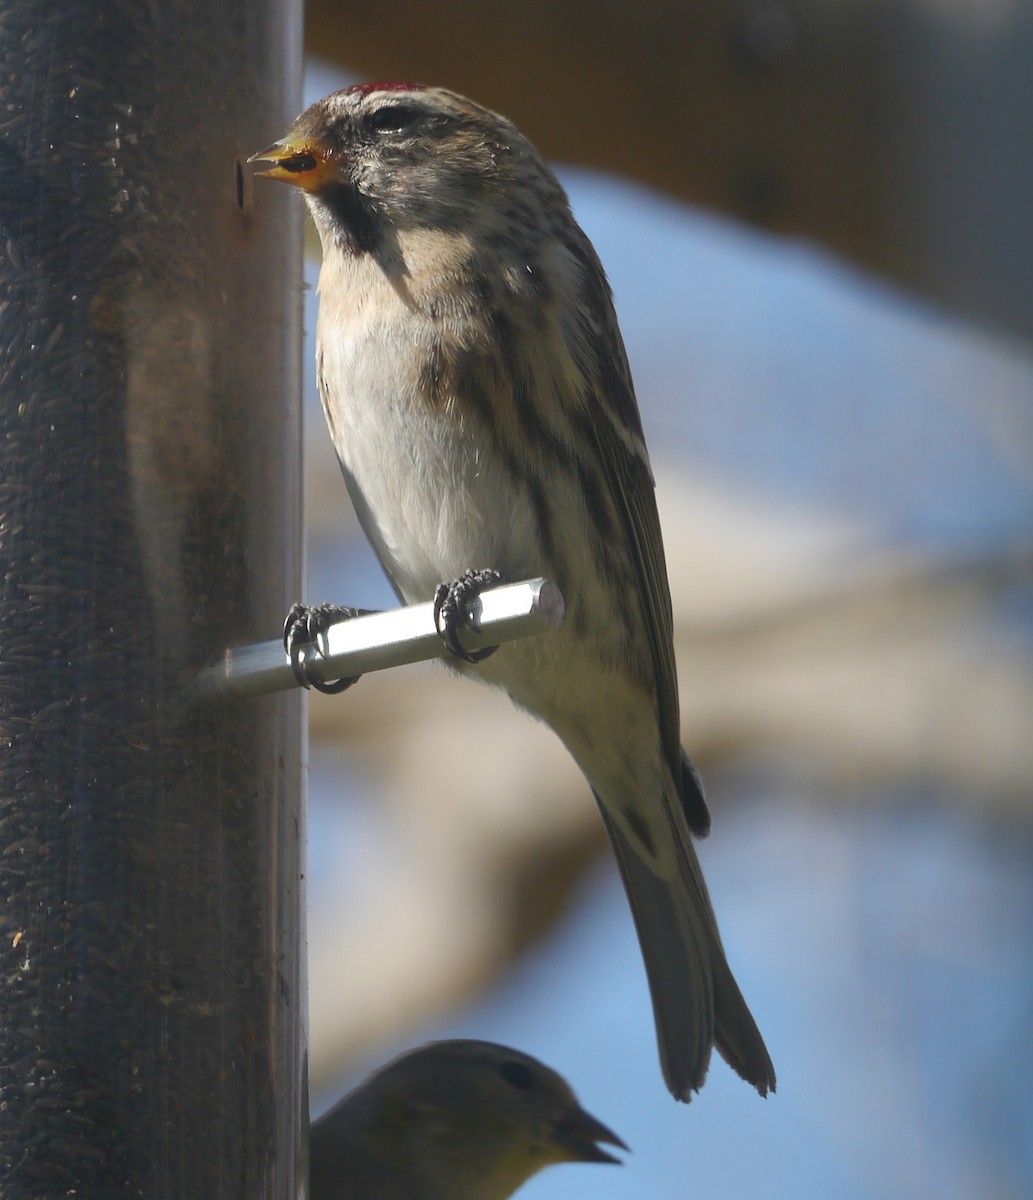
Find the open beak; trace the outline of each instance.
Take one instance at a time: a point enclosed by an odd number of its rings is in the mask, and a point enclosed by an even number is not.
[[[289,183],[314,192],[319,191],[329,183],[335,175],[333,148],[326,143],[316,139],[298,139],[289,135],[265,150],[249,157],[248,163],[270,163],[267,168],[256,171],[257,175]]]
[[[606,1126],[582,1109],[577,1109],[558,1122],[555,1128],[555,1143],[568,1153],[567,1161],[576,1162],[621,1163],[620,1159],[600,1147],[599,1142],[628,1151],[627,1145]]]

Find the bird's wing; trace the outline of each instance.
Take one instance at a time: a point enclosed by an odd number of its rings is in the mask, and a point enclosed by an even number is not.
[[[675,783],[682,793],[686,818],[693,833],[704,834],[709,828],[709,818],[698,776],[681,749],[678,691],[673,642],[673,614],[653,479],[627,357],[604,272],[586,238],[570,248],[585,264],[588,305],[582,336],[593,361],[584,368],[585,379],[600,379],[599,394],[590,396],[583,436],[593,438],[615,513],[631,556],[638,595],[627,600],[640,605],[649,641],[663,749]]]

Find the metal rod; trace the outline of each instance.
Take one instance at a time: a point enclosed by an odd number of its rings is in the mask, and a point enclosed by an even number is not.
[[[449,655],[436,629],[431,602],[342,620],[329,626],[318,647],[306,647],[304,655],[312,673],[322,680],[333,680]],[[471,623],[460,632],[462,648],[471,651],[525,637],[543,634],[559,627],[564,620],[564,601],[560,590],[550,581],[540,578],[485,590],[471,605]],[[280,640],[228,649],[221,662],[202,671],[199,677],[199,687],[207,694],[227,690],[252,696],[299,687]]]

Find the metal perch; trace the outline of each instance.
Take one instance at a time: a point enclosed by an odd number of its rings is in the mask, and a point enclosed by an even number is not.
[[[333,623],[315,646],[306,649],[305,656],[310,672],[323,681],[446,656],[449,652],[436,629],[432,603],[428,603],[362,615]],[[544,577],[485,590],[470,604],[470,620],[459,635],[464,649],[473,651],[516,639],[541,634],[560,627],[565,615],[564,599],[558,587]],[[228,649],[221,662],[208,667],[199,675],[199,684],[205,692],[230,690],[249,696],[287,690],[298,686],[281,640]]]

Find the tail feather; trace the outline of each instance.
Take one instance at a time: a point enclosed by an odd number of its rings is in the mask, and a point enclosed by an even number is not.
[[[755,1087],[762,1097],[776,1090],[776,1077],[774,1067],[760,1032],[743,998],[722,951],[718,945],[718,960],[714,965],[716,1030],[715,1043],[720,1054],[737,1074]]]
[[[679,879],[674,883],[659,876],[643,858],[596,794],[612,842],[634,918],[650,988],[664,1078],[673,1095],[686,1102],[704,1083],[714,1045],[734,1070],[764,1096],[775,1087],[775,1072],[762,1038],[727,965],[702,872],[683,820],[683,808],[671,808],[671,833],[678,847]]]
[[[651,993],[662,1069],[668,1087],[677,1099],[688,1101],[705,1081],[715,1037],[713,981],[710,968],[709,941],[700,923],[679,910],[675,891],[645,864],[600,800],[599,805],[614,849],[637,930]]]

